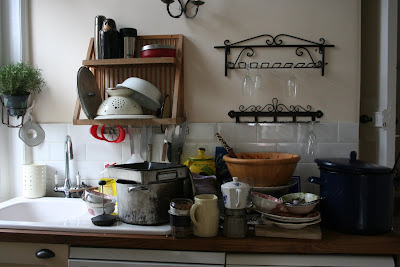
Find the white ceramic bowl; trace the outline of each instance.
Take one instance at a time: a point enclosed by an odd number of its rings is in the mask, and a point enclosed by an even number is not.
[[[96,216],[104,214],[103,213],[103,203],[93,203],[83,199],[87,207],[89,214],[93,215],[91,216]],[[107,214],[111,214],[115,209],[116,202],[107,202],[105,203],[104,204],[104,213]]]
[[[154,85],[147,81],[136,77],[131,77],[127,79],[121,84],[117,84],[116,88],[128,88],[134,91],[131,97],[135,99],[139,104],[141,106],[145,108],[150,110],[157,111],[161,106],[161,92]]]
[[[86,205],[89,213],[93,216],[102,215],[103,213],[103,200],[104,202],[104,213],[107,214],[111,214],[115,209],[116,201],[116,197],[114,196],[108,195],[92,190],[85,190],[85,194],[83,198],[82,198]]]
[[[300,192],[296,193],[293,193],[284,195],[279,199],[283,201],[283,205],[287,210],[287,211],[293,214],[306,214],[314,210],[314,209],[319,202],[319,196],[311,193],[307,193]]]
[[[252,192],[251,195],[252,200],[253,204],[256,208],[257,209],[264,212],[270,212],[280,204],[282,204],[282,200],[281,200],[270,195],[265,194],[258,192]]]

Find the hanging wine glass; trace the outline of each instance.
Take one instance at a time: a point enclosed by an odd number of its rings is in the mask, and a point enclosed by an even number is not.
[[[312,121],[310,124],[310,128],[306,145],[306,148],[305,152],[308,157],[312,157],[313,159],[316,155],[317,151],[317,144],[318,146],[316,134],[314,132],[314,124]]]
[[[296,97],[298,93],[298,83],[297,79],[294,75],[293,71],[293,67],[291,68],[291,72],[287,85],[286,96],[289,97]]]
[[[251,78],[249,72],[249,68],[247,68],[246,73],[246,75],[243,81],[242,94],[245,96],[251,96],[253,92],[254,86],[253,80]]]
[[[260,74],[258,67],[257,69],[257,73],[255,79],[254,87],[259,90],[260,89],[263,87],[263,77],[261,73]]]

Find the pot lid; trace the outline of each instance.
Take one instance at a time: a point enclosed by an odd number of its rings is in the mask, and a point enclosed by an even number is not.
[[[77,92],[80,102],[82,109],[87,117],[90,119],[94,119],[97,115],[98,108],[102,102],[102,98],[101,97],[99,88],[95,78],[93,74],[89,69],[85,67],[81,67],[78,71],[77,78]]]
[[[250,186],[248,184],[244,183],[238,181],[238,177],[232,177],[233,181],[232,182],[228,182],[221,185],[221,188],[224,189],[250,189]]]
[[[166,44],[150,44],[152,45],[147,45],[143,46],[141,50],[143,51],[155,49],[175,49],[175,46]]]
[[[333,171],[348,173],[359,174],[369,174],[373,173],[378,174],[384,174],[392,172],[392,169],[387,167],[372,163],[356,159],[358,154],[353,150],[350,154],[350,158],[318,158],[314,160],[318,165],[322,169]]]

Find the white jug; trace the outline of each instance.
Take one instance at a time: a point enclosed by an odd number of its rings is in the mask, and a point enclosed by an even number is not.
[[[224,203],[225,207],[229,209],[243,209],[247,207],[247,201],[251,187],[248,184],[244,183],[238,182],[238,177],[233,177],[233,182],[229,182],[222,185],[221,184],[221,189]]]

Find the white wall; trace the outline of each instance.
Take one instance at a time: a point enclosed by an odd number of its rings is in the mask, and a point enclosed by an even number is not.
[[[48,85],[38,100],[34,115],[39,122],[71,122],[76,98],[76,73],[86,55],[89,40],[93,35],[94,16],[101,14],[116,20],[118,29],[122,27],[137,27],[139,35],[180,33],[185,35],[184,53],[185,69],[185,107],[190,122],[232,122],[227,114],[230,109],[238,109],[239,105],[259,104],[264,105],[270,103],[273,97],[278,97],[281,103],[290,104],[310,105],[324,112],[323,122],[358,122],[359,115],[360,59],[360,0],[247,0],[229,0],[207,1],[201,8],[196,18],[192,19],[181,18],[177,19],[169,17],[164,4],[160,1],[137,0],[133,1],[124,0],[108,1],[101,0],[69,1],[31,0],[30,9],[33,63],[42,69]],[[283,91],[289,75],[289,70],[265,70],[266,88],[253,97],[242,97],[241,86],[245,72],[241,70],[230,71],[228,77],[224,77],[224,53],[222,49],[218,50],[213,47],[222,44],[227,39],[233,42],[265,33],[276,35],[282,33],[290,34],[314,41],[322,37],[330,44],[334,44],[335,48],[327,49],[326,59],[328,63],[324,78],[320,74],[320,70],[309,69],[295,71],[300,83],[300,95],[294,100],[285,98]],[[279,52],[268,52],[262,60],[287,62],[298,60],[294,53],[280,50]]]

